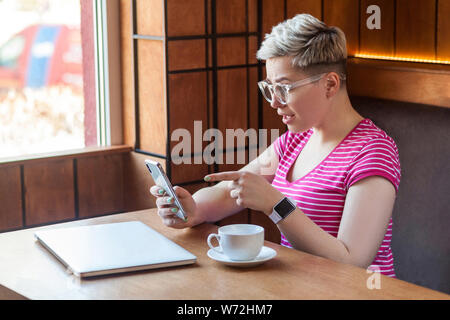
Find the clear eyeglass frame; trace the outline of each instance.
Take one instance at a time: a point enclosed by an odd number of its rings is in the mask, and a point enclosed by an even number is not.
[[[321,73],[323,74],[318,74],[298,81],[290,84],[284,84],[278,83],[270,84],[264,80],[257,83],[265,99],[272,105],[274,95],[280,103],[284,105],[288,104],[288,99],[290,90],[318,81],[328,73]],[[345,76],[340,75],[340,80],[345,80]]]

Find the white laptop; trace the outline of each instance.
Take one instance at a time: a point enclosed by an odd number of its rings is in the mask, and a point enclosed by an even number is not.
[[[34,232],[35,238],[72,272],[75,276],[86,277],[165,267],[176,266],[195,263],[197,257],[180,246],[146,225],[138,221],[84,226],[46,230]]]

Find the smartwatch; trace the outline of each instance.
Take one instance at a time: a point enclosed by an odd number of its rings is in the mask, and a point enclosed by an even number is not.
[[[284,219],[291,213],[296,209],[296,204],[295,200],[289,197],[285,197],[279,201],[273,208],[273,210],[269,217],[275,224],[277,224],[282,220]]]

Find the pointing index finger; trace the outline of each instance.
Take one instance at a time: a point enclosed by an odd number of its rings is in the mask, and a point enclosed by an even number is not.
[[[205,176],[204,180],[208,182],[220,181],[237,180],[240,178],[241,174],[241,172],[237,171],[225,171],[227,172],[223,172],[211,174]]]

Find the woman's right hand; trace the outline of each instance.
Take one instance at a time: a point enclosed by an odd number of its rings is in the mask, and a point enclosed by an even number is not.
[[[158,210],[158,214],[161,218],[164,224],[169,227],[180,229],[194,226],[198,217],[196,216],[197,210],[197,206],[191,194],[185,189],[178,186],[174,186],[174,190],[187,216],[187,220],[184,221],[176,215],[178,208],[174,202],[174,199],[169,196],[160,186],[155,185],[150,188],[150,194],[156,197],[156,203]]]

